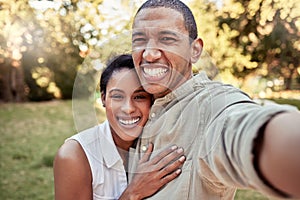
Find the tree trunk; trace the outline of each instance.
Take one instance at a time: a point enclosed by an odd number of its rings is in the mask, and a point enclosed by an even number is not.
[[[0,64],[0,101],[9,102],[11,102],[13,100],[13,96],[10,90],[10,71],[10,66],[5,62]]]
[[[21,64],[12,67],[11,62],[7,62],[1,63],[0,64],[0,101],[9,102],[21,102],[25,100],[25,96],[24,77],[23,70]]]

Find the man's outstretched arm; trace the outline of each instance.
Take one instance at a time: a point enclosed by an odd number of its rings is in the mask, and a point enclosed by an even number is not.
[[[258,154],[258,169],[260,173],[269,185],[273,187],[279,191],[288,195],[292,197],[300,198],[300,112],[285,112],[277,115],[271,119],[265,127],[263,138]]]

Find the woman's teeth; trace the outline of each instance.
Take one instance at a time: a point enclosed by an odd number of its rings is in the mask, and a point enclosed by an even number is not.
[[[120,119],[119,120],[120,123],[126,125],[131,125],[137,123],[140,119],[140,117],[137,118],[128,120]]]

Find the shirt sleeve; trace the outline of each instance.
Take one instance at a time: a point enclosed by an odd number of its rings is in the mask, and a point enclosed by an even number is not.
[[[206,148],[206,155],[202,158],[210,168],[216,179],[229,186],[241,188],[254,189],[266,195],[276,197],[282,197],[280,193],[267,185],[264,182],[259,176],[254,167],[254,157],[253,150],[254,142],[257,137],[262,126],[278,113],[287,112],[294,110],[293,108],[285,106],[274,105],[262,106],[253,103],[250,99],[246,100],[242,98],[231,102],[230,98],[225,98],[228,100],[214,107],[214,111],[211,116],[211,120],[208,124],[207,131],[206,146],[210,148]]]

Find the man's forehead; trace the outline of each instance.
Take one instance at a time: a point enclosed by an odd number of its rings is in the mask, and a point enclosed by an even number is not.
[[[178,30],[177,28],[171,27],[163,27],[165,28],[157,27],[145,27],[143,28],[134,28],[132,31],[132,38],[141,37],[159,38],[160,37],[171,37],[179,39],[189,39],[189,34],[187,30],[185,29]]]
[[[157,27],[145,27],[141,28],[134,28],[132,34],[135,35],[143,35],[148,34],[165,35],[170,35],[177,36],[182,35],[182,33],[178,31],[174,30],[174,28],[170,27],[163,27],[165,28]]]
[[[145,26],[145,24],[148,26],[155,26],[162,27],[167,25],[170,26],[174,25],[179,26],[183,26],[184,28],[184,20],[183,15],[179,12],[173,9],[169,8],[160,7],[158,8],[146,8],[141,10],[135,17],[133,24],[133,28],[137,27],[141,27]]]

